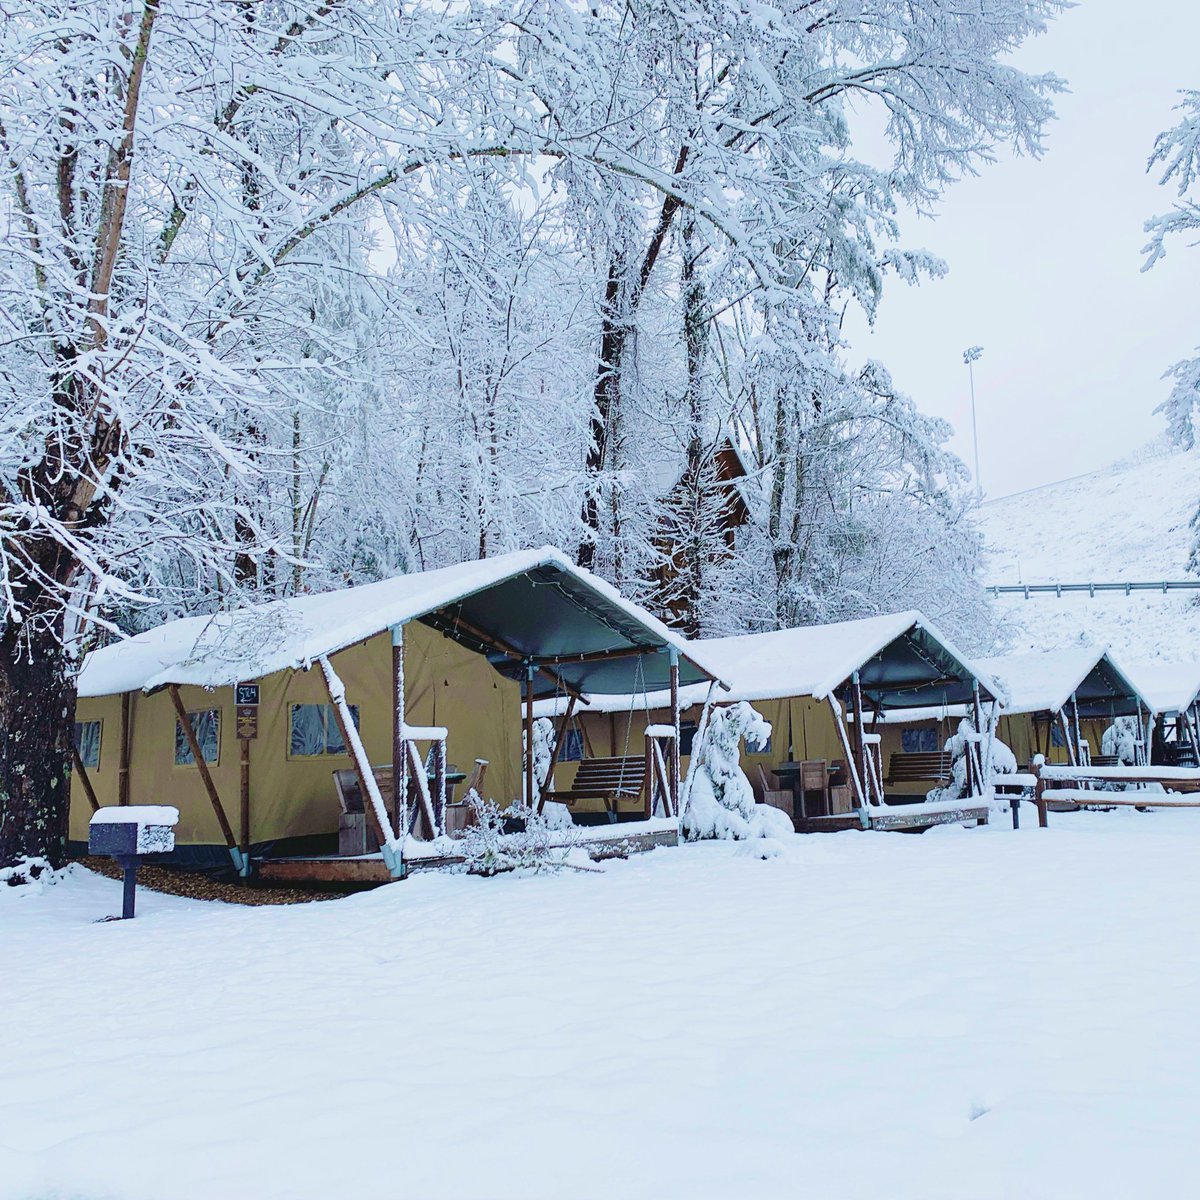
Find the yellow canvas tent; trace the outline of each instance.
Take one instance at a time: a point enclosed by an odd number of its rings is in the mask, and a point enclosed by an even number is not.
[[[682,754],[686,758],[704,723],[704,707],[712,701],[750,701],[773,727],[770,746],[743,752],[743,767],[757,787],[760,766],[764,772],[803,761],[842,762],[859,824],[870,824],[885,806],[885,774],[878,735],[867,731],[872,719],[883,713],[993,701],[999,690],[987,674],[975,667],[918,612],[912,611],[860,620],[691,643],[731,689],[719,695],[706,688],[684,689],[680,702],[684,715]],[[573,711],[570,730],[560,732],[587,755],[637,753],[644,730],[664,721],[666,694],[590,697],[587,709]],[[574,766],[564,761],[555,780],[558,787],[570,786]],[[546,716],[565,714],[566,704],[548,701],[537,710]]]
[[[1034,755],[1042,754],[1048,762],[1075,765],[1101,757],[1103,732],[1119,717],[1136,717],[1140,726],[1147,712],[1146,701],[1137,687],[1104,647],[1084,647],[1063,650],[992,657],[979,660],[979,667],[999,680],[1006,694],[997,734],[1012,750],[1019,764],[1030,764]]]
[[[71,840],[82,843],[94,804],[169,803],[181,810],[176,845],[200,859],[225,850],[243,872],[254,857],[296,847],[298,838],[331,844],[340,816],[332,771],[352,767],[363,789],[365,811],[376,822],[389,866],[402,871],[403,824],[413,804],[430,798],[416,744],[432,745],[453,765],[488,761],[487,791],[504,804],[522,795],[522,711],[528,729],[538,695],[627,690],[635,679],[689,685],[713,678],[694,649],[646,612],[550,547],[222,614],[181,619],[90,654],[80,674],[71,812]],[[404,769],[392,772],[391,795],[380,788],[374,769],[398,757]],[[434,766],[444,782],[446,761]]]

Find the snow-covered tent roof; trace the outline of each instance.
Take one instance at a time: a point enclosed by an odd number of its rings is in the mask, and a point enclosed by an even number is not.
[[[599,578],[571,563],[559,550],[545,547],[221,614],[177,620],[88,655],[79,676],[79,695],[94,696],[188,684],[215,687],[255,679],[289,668],[307,668],[320,656],[331,654],[407,621],[418,620],[487,655],[497,670],[514,678],[521,677],[526,657],[547,668],[570,687],[600,694],[668,686],[670,646],[680,651],[680,683],[691,684],[718,678],[701,647],[694,646]],[[539,673],[534,682],[536,694],[554,694],[558,684]]]
[[[1184,712],[1200,697],[1200,662],[1172,663],[1157,662],[1128,663],[1127,673],[1136,684],[1152,713],[1172,715]]]
[[[1137,712],[1139,700],[1146,703],[1140,691],[1115,662],[1105,647],[1081,647],[1062,650],[991,657],[978,660],[978,666],[999,681],[1008,695],[1004,711],[1015,714],[1059,711],[1076,695],[1081,717],[1127,715]]]
[[[805,696],[824,700],[858,671],[864,698],[871,707],[896,708],[969,703],[976,678],[985,697],[1004,697],[999,685],[945,639],[921,613],[914,610],[859,620],[689,642],[717,676],[731,688],[721,701],[760,700]],[[629,696],[591,699],[593,711],[621,710],[631,704]],[[685,707],[703,701],[705,688],[690,688],[680,694]],[[664,695],[647,696],[648,707],[663,707],[670,701]]]

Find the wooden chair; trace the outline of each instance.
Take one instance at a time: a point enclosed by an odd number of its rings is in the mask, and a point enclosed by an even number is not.
[[[772,787],[768,780],[767,774],[760,763],[757,767],[761,786],[762,803],[779,809],[785,812],[795,822],[795,797],[791,789],[786,788]]]
[[[803,760],[800,765],[800,770],[797,777],[797,789],[802,817],[813,815],[825,815],[829,812],[830,798],[830,784],[827,760]],[[817,792],[821,797],[819,813],[810,814],[808,807],[808,796],[809,792]]]
[[[646,759],[645,755],[585,759],[580,762],[572,785],[567,789],[543,792],[544,799],[572,807],[578,800],[595,799],[603,800],[610,822],[617,821],[620,800],[636,800],[645,796],[643,817],[650,819]]]

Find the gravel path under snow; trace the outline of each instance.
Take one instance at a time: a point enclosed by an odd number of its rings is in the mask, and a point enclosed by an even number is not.
[[[1199,812],[1052,816],[1055,828],[796,837],[766,862],[727,844],[659,851],[591,873],[493,880],[428,876],[333,903],[248,909],[141,892],[135,922],[94,923],[119,907],[119,885],[82,870],[42,893],[0,888],[0,1063],[0,1196],[148,1200],[386,1197],[654,1197],[983,1198],[1175,1196],[1200,1194],[1200,1166],[1191,1147],[1200,1114]]]

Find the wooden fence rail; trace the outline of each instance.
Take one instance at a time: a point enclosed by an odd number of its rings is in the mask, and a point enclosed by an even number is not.
[[[1200,794],[1186,800],[1175,793],[1170,794],[1144,791],[1122,792],[1098,792],[1088,785],[1100,783],[1158,784],[1165,788],[1172,784],[1190,783],[1200,787],[1200,769],[1157,766],[1094,766],[1047,764],[1038,755],[1030,768],[1035,781],[1033,802],[1037,808],[1039,827],[1048,828],[1048,804],[1055,802],[1101,805],[1105,807],[1170,808],[1200,808]],[[1020,796],[1012,797],[1015,828]]]

